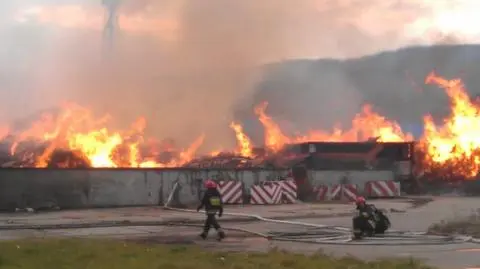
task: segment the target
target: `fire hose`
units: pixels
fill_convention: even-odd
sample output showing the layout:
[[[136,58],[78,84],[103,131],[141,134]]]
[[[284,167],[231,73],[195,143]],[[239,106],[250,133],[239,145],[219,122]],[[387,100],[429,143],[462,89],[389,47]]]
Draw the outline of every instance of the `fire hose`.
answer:
[[[253,218],[265,222],[280,224],[286,224],[307,227],[316,229],[318,233],[312,232],[299,232],[295,234],[288,234],[280,232],[271,232],[263,237],[270,240],[309,243],[321,244],[344,245],[439,245],[469,243],[480,243],[480,239],[474,238],[470,236],[452,236],[428,235],[424,232],[402,231],[392,231],[387,233],[381,237],[376,237],[366,238],[359,241],[351,239],[351,229],[345,227],[308,223],[295,221],[279,220],[268,218],[253,214],[231,213],[225,213],[223,215],[240,217]],[[206,213],[203,210],[198,212],[194,210],[175,208],[169,206],[174,194],[178,187],[178,182],[176,182],[173,187],[167,200],[164,205],[164,209],[191,213]],[[248,231],[251,234],[256,232]],[[306,236],[311,238],[304,238]]]
[[[292,242],[337,245],[440,245],[466,243],[470,242],[475,243],[480,243],[480,240],[467,236],[423,236],[419,234],[403,235],[388,234],[384,237],[366,238],[359,241],[354,241],[350,239],[350,235],[346,232],[334,234],[333,233],[327,234],[324,232],[319,232],[315,234],[310,232],[299,232],[295,235],[283,235],[275,232],[265,233],[258,232],[246,229],[230,227],[223,230],[241,232],[264,238],[268,240],[277,241],[287,241]],[[177,227],[181,226],[192,227],[203,227],[203,225],[188,223],[177,222],[139,221],[129,222],[131,221],[108,221],[106,222],[68,224],[27,225],[12,225],[0,226],[0,230],[52,230],[75,229],[101,228],[120,227],[136,227],[159,226],[170,226]],[[409,239],[412,241],[407,241]]]
[[[409,245],[439,245],[469,243],[480,243],[480,239],[474,238],[470,236],[429,235],[424,232],[404,231],[391,231],[382,236],[369,237],[358,241],[351,239],[351,229],[346,227],[317,224],[302,222],[272,219],[253,214],[233,213],[223,213],[227,216],[231,216],[248,218],[270,223],[285,224],[309,228],[310,230],[305,231],[291,232],[275,232],[263,233],[241,228],[223,228],[228,231],[236,231],[245,233],[264,238],[268,240],[318,244],[333,245]],[[121,227],[172,226],[188,226],[201,227],[201,225],[190,223],[175,221],[101,221],[103,222],[83,223],[53,224],[33,225],[0,225],[0,230],[48,230],[71,229],[98,228]],[[202,210],[200,211],[170,207],[169,205],[178,186],[178,181],[174,186],[163,208],[167,210],[190,213],[206,213]]]

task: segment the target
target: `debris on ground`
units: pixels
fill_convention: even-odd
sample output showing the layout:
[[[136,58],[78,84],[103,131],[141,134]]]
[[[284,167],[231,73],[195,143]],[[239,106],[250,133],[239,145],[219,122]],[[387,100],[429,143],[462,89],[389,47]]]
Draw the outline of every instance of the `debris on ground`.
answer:
[[[428,228],[428,232],[432,234],[459,234],[472,236],[480,239],[480,213],[476,213],[466,218],[458,220],[444,221],[434,224]]]

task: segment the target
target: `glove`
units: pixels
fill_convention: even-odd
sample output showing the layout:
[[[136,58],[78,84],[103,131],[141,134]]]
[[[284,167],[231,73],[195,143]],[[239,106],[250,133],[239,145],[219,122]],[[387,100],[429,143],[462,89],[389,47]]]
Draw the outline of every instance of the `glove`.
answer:
[[[218,215],[220,217],[222,217],[223,213],[221,210]]]

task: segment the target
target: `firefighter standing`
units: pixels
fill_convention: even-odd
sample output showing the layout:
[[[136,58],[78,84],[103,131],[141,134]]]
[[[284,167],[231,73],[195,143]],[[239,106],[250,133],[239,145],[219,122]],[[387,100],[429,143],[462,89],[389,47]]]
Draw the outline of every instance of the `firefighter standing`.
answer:
[[[217,230],[218,235],[218,239],[221,240],[225,237],[225,233],[221,228],[216,219],[217,211],[220,218],[223,213],[223,207],[221,199],[221,195],[217,189],[217,184],[211,180],[207,180],[205,183],[206,191],[204,195],[200,205],[198,206],[197,211],[205,207],[206,216],[207,216],[205,223],[203,232],[199,235],[204,239],[206,239],[209,231],[211,227]]]

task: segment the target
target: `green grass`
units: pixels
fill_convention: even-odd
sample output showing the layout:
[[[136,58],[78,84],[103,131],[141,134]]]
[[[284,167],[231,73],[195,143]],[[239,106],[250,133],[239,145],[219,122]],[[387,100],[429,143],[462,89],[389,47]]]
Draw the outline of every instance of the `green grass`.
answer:
[[[123,269],[131,268],[136,269],[268,269],[272,268],[279,269],[361,269],[423,269],[432,268],[423,265],[419,262],[414,260],[383,260],[368,262],[349,257],[335,259],[321,254],[307,256],[276,251],[264,254],[258,253],[225,253],[209,251],[194,247],[153,245],[110,240],[87,240],[71,239],[65,240],[47,239],[24,241],[6,241],[0,242],[0,268],[23,269]]]

